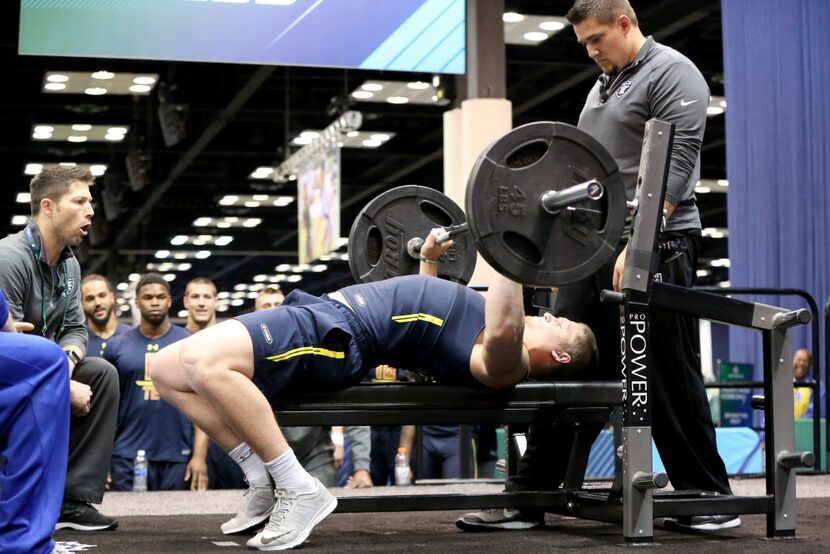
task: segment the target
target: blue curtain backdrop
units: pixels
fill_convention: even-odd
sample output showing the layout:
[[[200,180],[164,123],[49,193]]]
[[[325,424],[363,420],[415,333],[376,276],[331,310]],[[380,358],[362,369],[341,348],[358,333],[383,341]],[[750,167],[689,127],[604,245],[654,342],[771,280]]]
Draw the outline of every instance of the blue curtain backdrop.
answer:
[[[824,304],[830,294],[830,224],[830,64],[830,0],[722,0],[724,51],[726,114],[730,278],[733,287],[775,287],[803,289],[815,297],[821,311],[813,316],[823,318]],[[759,335],[734,329],[730,330],[730,362],[754,362],[758,378],[762,361]],[[804,303],[792,297],[757,297],[749,299],[787,307],[805,307]],[[800,329],[794,336],[794,348],[811,347],[809,332]],[[814,357],[814,369],[819,365],[824,376],[824,362]]]

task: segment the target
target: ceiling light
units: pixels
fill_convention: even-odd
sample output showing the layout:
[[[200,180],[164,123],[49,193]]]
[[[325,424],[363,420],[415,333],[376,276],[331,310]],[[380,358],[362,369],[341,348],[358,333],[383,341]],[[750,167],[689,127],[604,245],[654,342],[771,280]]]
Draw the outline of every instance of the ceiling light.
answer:
[[[97,73],[67,71],[58,73],[45,73],[43,92],[57,94],[82,94],[88,89],[100,89],[104,91],[96,94],[123,95],[148,95],[158,79],[158,75],[142,73],[108,72],[95,72]],[[59,83],[65,85],[59,89],[48,85]],[[134,84],[150,88],[131,89]]]
[[[16,195],[16,202],[19,203],[30,203],[31,199],[31,194],[28,192],[21,192]]]
[[[195,255],[195,258],[200,259],[205,259],[211,256],[211,252],[207,250],[200,250],[202,251],[197,251]]]
[[[70,136],[85,136],[88,141],[92,142],[119,141],[123,140],[129,129],[127,126],[100,125],[85,123],[71,123],[62,124],[37,122],[33,126],[33,138],[44,140],[63,141],[68,141]],[[70,139],[74,142],[81,142],[77,139]]]
[[[379,141],[368,139],[362,142],[362,143],[365,147],[372,148],[379,147],[382,143]]]
[[[170,240],[170,244],[174,246],[180,246],[186,244],[188,241],[188,237],[185,235],[177,235]]]
[[[84,93],[88,95],[103,95],[108,93],[106,92],[108,92],[106,88],[98,87],[90,87],[85,89]]]
[[[109,166],[102,164],[93,164],[88,167],[93,176],[100,176],[104,174]]]
[[[125,291],[128,287],[129,286],[128,283],[124,282],[120,282],[122,283],[118,283],[116,287],[118,291]]]
[[[248,201],[244,202],[244,206],[248,208],[255,208],[260,207],[261,203],[256,201],[251,200],[253,201]]]
[[[728,187],[729,183],[727,179],[719,179],[715,182],[717,182],[717,184],[724,187]]]
[[[291,265],[289,264],[280,264],[275,267],[275,271],[282,273],[282,272],[286,272],[291,270]]]
[[[71,142],[76,143],[86,142],[88,139],[88,137],[81,135],[69,135],[71,136],[67,137],[67,141]]]
[[[387,98],[387,102],[394,104],[405,104],[409,102],[409,98],[402,96],[394,96]]]
[[[381,142],[389,140],[391,138],[390,135],[382,133],[375,133],[370,136],[370,140],[377,141]]]
[[[525,45],[537,46],[554,34],[558,33],[567,26],[567,21],[564,17],[549,15],[525,15],[524,17],[518,18],[514,18],[514,20],[504,19],[504,40],[506,44]]]
[[[168,274],[164,274],[163,279],[168,282],[170,282],[176,279],[176,275],[171,273],[166,273]]]
[[[235,204],[239,199],[238,196],[231,195],[227,195],[220,199],[218,204],[222,205],[227,206]]]
[[[258,226],[261,222],[262,220],[258,218],[249,218],[244,221],[242,225],[246,227],[250,228]]]
[[[198,227],[201,226],[206,226],[210,223],[211,219],[211,218],[206,217],[202,217],[195,220],[194,219],[193,225]]]
[[[35,163],[28,163],[24,170],[24,174],[29,175],[36,175],[41,172],[43,168],[43,164]]]
[[[267,281],[268,277],[268,276],[263,274],[259,274],[255,276],[254,275],[253,280],[258,283],[259,283]]]
[[[189,314],[187,310],[180,310],[177,314],[178,317],[183,319],[188,317]]]
[[[411,82],[407,83],[407,87],[413,90],[422,90],[426,89],[430,87],[430,84],[425,82],[419,81],[414,81],[416,82]]]
[[[66,88],[66,84],[62,83],[51,82],[44,85],[44,89],[52,91],[57,91],[62,90]]]
[[[159,250],[154,254],[155,258],[159,259],[163,259],[169,257],[170,255],[170,251],[168,250]]]
[[[14,215],[11,219],[11,224],[15,226],[22,226],[27,225],[29,220],[29,216],[21,215]]]
[[[358,131],[349,131],[346,135],[347,137],[352,138],[359,136],[360,132]]]
[[[723,258],[719,259],[714,259],[709,262],[709,265],[713,267],[726,267],[726,268],[730,267],[730,260],[727,258]]]
[[[300,133],[300,137],[315,139],[318,138],[320,133],[316,131],[309,131],[307,130]]]
[[[93,79],[102,80],[110,80],[114,78],[115,74],[108,71],[103,70],[95,72],[91,75]]]
[[[313,266],[309,269],[313,272],[322,272],[327,270],[328,266],[325,264],[317,264]]]
[[[549,35],[543,32],[537,31],[532,31],[524,34],[523,36],[526,40],[536,42],[543,41],[547,39]]]
[[[518,13],[514,12],[505,12],[502,18],[504,22],[509,23],[513,23],[521,21],[524,19],[524,16]]]
[[[707,116],[712,116],[719,115],[724,113],[724,109],[722,107],[718,106],[708,106],[706,112],[707,110]]]
[[[539,28],[545,31],[559,31],[565,28],[565,24],[559,21],[545,21],[539,24]]]
[[[362,84],[360,88],[366,91],[375,92],[383,90],[384,86],[382,84],[373,82],[367,82]]]
[[[128,87],[128,91],[140,94],[149,92],[153,87],[146,85],[135,84]]]
[[[302,276],[298,274],[294,274],[294,275],[287,276],[286,281],[291,282],[298,282],[302,280]]]
[[[270,166],[259,166],[250,174],[249,178],[254,179],[264,179],[268,178],[272,176],[274,172],[274,168]]]
[[[312,143],[313,139],[305,137],[299,136],[294,138],[292,142],[297,145],[307,145]]]
[[[369,91],[367,91],[363,90],[353,91],[352,96],[355,98],[364,100],[367,99],[374,97],[374,93]]]

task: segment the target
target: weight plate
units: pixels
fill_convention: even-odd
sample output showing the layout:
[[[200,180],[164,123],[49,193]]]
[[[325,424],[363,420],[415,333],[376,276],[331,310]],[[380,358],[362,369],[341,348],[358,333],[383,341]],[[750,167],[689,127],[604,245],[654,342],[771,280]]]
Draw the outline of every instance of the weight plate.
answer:
[[[465,205],[472,235],[483,258],[499,272],[521,283],[538,286],[552,286],[572,283],[592,275],[615,253],[626,219],[626,200],[624,187],[615,162],[605,148],[589,135],[573,126],[557,122],[535,122],[518,127],[494,142],[482,152],[472,170],[466,191]],[[594,178],[604,186],[605,194],[598,200],[583,200],[555,214],[548,213],[541,205],[541,197],[548,189],[557,191]]]
[[[357,282],[373,282],[400,275],[418,274],[420,261],[407,252],[407,243],[414,238],[425,238],[433,227],[447,227],[465,222],[465,216],[461,208],[445,195],[431,188],[414,185],[405,185],[385,192],[368,203],[354,221],[349,234],[349,264],[352,275]],[[454,245],[439,259],[438,276],[467,285],[475,267],[476,258],[475,243],[468,233],[454,238]]]

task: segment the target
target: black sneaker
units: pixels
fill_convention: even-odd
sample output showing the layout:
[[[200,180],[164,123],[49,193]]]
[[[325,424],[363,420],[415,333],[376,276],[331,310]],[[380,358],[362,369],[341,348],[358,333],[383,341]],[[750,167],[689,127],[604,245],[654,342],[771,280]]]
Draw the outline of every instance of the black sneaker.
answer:
[[[506,508],[504,509],[491,509],[467,514],[456,520],[456,525],[459,529],[469,532],[505,530],[525,530],[544,526],[544,517],[542,513],[535,514],[526,513],[513,509]]]
[[[667,529],[708,532],[719,531],[735,528],[741,526],[741,520],[739,516],[735,515],[719,515],[707,516],[690,516],[674,518],[665,518],[664,525]]]
[[[89,503],[70,500],[65,500],[62,505],[60,514],[55,530],[66,529],[71,529],[81,531],[96,531],[111,530],[117,528],[118,522],[116,519],[108,517],[100,513]]]

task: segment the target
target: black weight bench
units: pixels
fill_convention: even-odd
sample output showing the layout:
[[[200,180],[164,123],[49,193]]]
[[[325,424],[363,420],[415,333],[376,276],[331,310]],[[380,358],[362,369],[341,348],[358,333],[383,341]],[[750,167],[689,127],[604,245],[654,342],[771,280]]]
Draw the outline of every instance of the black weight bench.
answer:
[[[283,394],[271,404],[281,426],[447,424],[465,424],[486,423],[519,424],[564,422],[606,422],[613,408],[622,404],[622,380],[614,381],[554,382],[527,382],[501,391],[487,391],[428,383],[362,384],[341,391],[292,393]],[[511,507],[518,508],[541,507],[551,509],[567,501],[562,491],[485,494],[419,494],[340,497],[337,512],[412,511]]]

